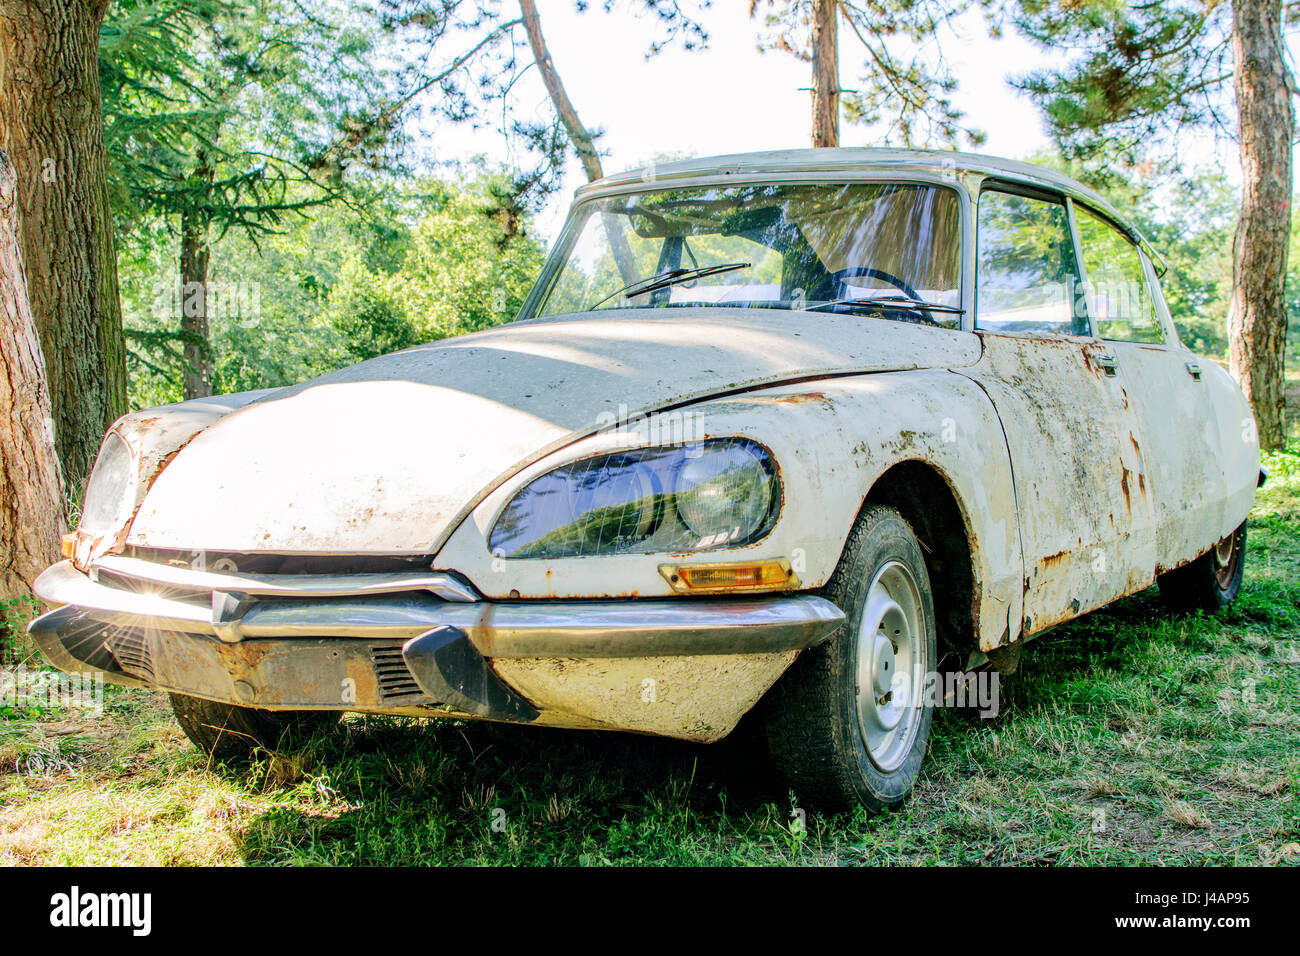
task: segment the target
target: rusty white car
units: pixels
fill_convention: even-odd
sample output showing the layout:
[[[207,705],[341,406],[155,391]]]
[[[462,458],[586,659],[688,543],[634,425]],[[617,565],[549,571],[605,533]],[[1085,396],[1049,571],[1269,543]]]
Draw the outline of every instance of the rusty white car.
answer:
[[[1013,670],[1025,639],[1156,583],[1175,604],[1214,609],[1233,599],[1242,580],[1246,518],[1262,473],[1249,405],[1225,371],[1182,347],[1159,286],[1160,258],[1130,223],[1095,192],[1044,168],[960,153],[845,149],[754,154],[673,163],[585,185],[517,319],[497,328],[410,348],[288,388],[192,401],[126,415],[109,430],[90,480],[80,526],[35,589],[53,607],[30,630],[55,666],[170,692],[179,721],[196,745],[222,755],[352,711],[631,731],[712,743],[759,707],[773,759],[801,797],[829,806],[894,807],[914,786],[932,722],[935,675],[948,668]]]

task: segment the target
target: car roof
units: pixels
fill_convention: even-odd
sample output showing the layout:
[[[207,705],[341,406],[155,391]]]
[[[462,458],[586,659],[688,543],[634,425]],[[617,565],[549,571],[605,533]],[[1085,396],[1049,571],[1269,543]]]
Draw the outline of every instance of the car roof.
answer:
[[[574,194],[578,201],[591,194],[633,187],[642,189],[650,182],[658,184],[724,176],[821,174],[839,171],[894,170],[917,172],[973,173],[1030,186],[1037,186],[1070,195],[1110,217],[1135,239],[1149,246],[1135,227],[1096,192],[1069,177],[1050,169],[1025,162],[960,151],[880,148],[810,148],[730,154],[668,162],[612,174],[581,187]]]

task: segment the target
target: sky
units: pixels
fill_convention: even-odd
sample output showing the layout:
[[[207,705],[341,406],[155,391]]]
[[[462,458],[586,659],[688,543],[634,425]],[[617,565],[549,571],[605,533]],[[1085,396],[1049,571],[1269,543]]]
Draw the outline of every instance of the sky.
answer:
[[[593,0],[587,13],[578,13],[573,0],[538,0],[539,13],[554,62],[584,125],[605,131],[598,143],[606,173],[642,166],[663,155],[697,156],[810,146],[810,66],[787,53],[757,51],[760,25],[748,17],[749,0],[719,0],[699,17],[711,35],[707,50],[690,52],[673,47],[648,60],[644,54],[659,29],[650,18],[621,7],[608,14]],[[1011,34],[1000,40],[990,38],[981,15],[974,11],[955,22],[953,34],[941,37],[942,51],[960,85],[953,102],[967,113],[967,122],[988,134],[981,153],[1020,159],[1048,145],[1040,112],[1029,99],[1008,86],[1007,77],[1047,65],[1060,57]],[[420,132],[424,152],[444,162],[482,154],[492,163],[512,161],[501,131],[425,122]],[[512,109],[547,122],[554,115],[536,69],[526,71],[512,91]],[[549,200],[536,223],[543,235],[554,237],[573,192],[585,179],[575,159],[570,162],[563,189]],[[853,90],[862,67],[862,47],[849,31],[840,29],[841,86]],[[1200,162],[1222,166],[1236,178],[1236,144],[1205,138],[1199,140]],[[881,130],[841,122],[841,146],[884,145]]]

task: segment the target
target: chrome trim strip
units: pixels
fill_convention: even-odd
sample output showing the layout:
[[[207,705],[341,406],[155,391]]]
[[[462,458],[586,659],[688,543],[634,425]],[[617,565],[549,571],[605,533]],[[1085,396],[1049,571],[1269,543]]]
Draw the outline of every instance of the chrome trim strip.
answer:
[[[100,584],[76,569],[68,559],[49,567],[33,583],[33,589],[37,596],[53,606],[72,606],[95,610],[97,619],[107,622],[126,625],[147,621],[158,629],[204,634],[213,634],[210,608],[149,593],[127,591]]]
[[[523,603],[451,603],[417,592],[323,600],[286,600],[253,604],[238,618],[236,633],[224,617],[214,622],[210,609],[149,594],[124,591],[94,582],[64,561],[45,571],[33,585],[38,595],[53,605],[72,605],[104,624],[237,640],[359,638],[412,639],[442,624],[462,630],[485,658],[692,656],[801,650],[825,640],[844,620],[843,612],[827,599],[810,595],[646,599],[615,601],[543,601]]]
[[[675,599],[611,602],[573,602],[494,606],[485,627],[464,629],[483,656],[488,658],[685,656],[801,650],[823,641],[845,619],[842,611],[822,597],[798,596],[734,599]]]
[[[396,593],[406,591],[429,591],[446,601],[469,603],[481,598],[474,589],[450,574],[434,571],[343,574],[263,574],[201,570],[179,567],[117,555],[103,555],[93,566],[130,578],[153,584],[246,594],[255,596],[326,597]]]

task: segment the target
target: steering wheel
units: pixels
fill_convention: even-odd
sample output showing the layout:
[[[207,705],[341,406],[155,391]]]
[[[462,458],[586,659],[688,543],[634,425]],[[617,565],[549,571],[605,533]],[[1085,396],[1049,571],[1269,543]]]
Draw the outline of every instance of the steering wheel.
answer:
[[[910,298],[915,299],[921,298],[914,288],[900,278],[888,272],[876,268],[855,266],[835,271],[831,275],[831,279],[836,285],[835,298],[847,298],[848,286],[844,279],[862,277],[876,279],[893,286]],[[882,303],[882,307],[891,307],[917,314],[922,322],[933,325],[939,325],[928,311],[912,306]]]

